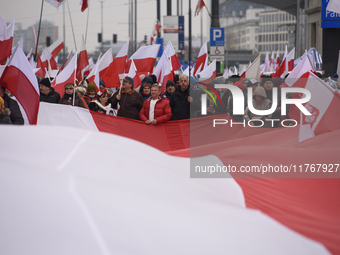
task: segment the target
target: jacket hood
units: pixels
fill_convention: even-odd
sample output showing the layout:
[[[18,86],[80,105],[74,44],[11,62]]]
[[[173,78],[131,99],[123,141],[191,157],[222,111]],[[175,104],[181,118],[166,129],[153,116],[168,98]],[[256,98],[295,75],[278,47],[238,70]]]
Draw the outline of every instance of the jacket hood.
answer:
[[[142,81],[142,85],[145,83],[149,83],[150,85],[150,87],[153,83],[153,79],[152,78],[147,76],[148,77],[145,77]]]
[[[268,97],[267,96],[265,90],[262,86],[260,86],[256,88],[253,93],[253,96],[258,95],[263,97],[264,98]]]

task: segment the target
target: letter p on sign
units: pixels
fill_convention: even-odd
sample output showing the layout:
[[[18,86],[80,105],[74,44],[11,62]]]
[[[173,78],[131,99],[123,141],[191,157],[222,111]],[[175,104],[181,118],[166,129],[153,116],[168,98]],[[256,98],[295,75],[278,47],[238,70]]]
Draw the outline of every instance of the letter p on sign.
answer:
[[[213,40],[216,41],[216,39],[221,37],[222,35],[221,30],[213,30]]]
[[[210,28],[210,46],[217,47],[224,46],[224,28],[217,28],[213,27],[215,28]]]

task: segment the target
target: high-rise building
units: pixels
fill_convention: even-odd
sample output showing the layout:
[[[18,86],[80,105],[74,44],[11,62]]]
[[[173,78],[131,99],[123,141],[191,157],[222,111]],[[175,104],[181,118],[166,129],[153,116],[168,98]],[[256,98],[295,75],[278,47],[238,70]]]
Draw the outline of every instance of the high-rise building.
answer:
[[[58,33],[59,27],[54,25],[54,23],[49,21],[42,21],[40,30],[38,46],[38,53],[41,54],[44,47],[48,46],[47,43],[47,37],[49,37],[50,43],[51,44],[58,39]],[[32,26],[31,26],[26,29],[25,33],[24,42],[24,50],[25,52],[29,52],[32,47],[34,51],[35,49],[35,41],[34,39]],[[35,28],[36,34],[38,37],[39,22],[38,22],[34,25]]]
[[[279,51],[280,54],[284,54],[285,46],[288,45],[288,51],[295,47],[295,36],[296,18],[292,15],[280,10],[274,9],[268,9],[265,11],[260,13],[259,30],[257,40],[258,38],[258,52],[263,53],[280,50]]]
[[[221,27],[225,27],[226,42],[226,46],[227,50],[257,50],[258,47],[257,42],[257,36],[259,32],[259,23],[260,19],[259,17],[261,12],[265,11],[265,9],[255,9],[250,6],[245,12],[241,11],[239,13],[233,12],[231,17],[225,18],[221,18],[220,21]]]

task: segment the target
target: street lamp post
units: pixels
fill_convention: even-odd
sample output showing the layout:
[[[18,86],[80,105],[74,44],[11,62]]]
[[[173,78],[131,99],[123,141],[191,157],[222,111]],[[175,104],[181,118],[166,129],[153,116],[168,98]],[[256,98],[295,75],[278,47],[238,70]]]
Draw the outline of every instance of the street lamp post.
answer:
[[[213,0],[211,1],[212,9],[211,27],[211,28],[215,28],[214,27],[218,28],[220,27],[219,16],[219,0]],[[216,62],[216,71],[219,72],[220,72],[220,62]]]
[[[102,3],[101,4],[101,40],[102,38],[101,43],[101,51],[103,54],[104,50],[104,46],[103,42],[104,44],[103,33],[103,3],[104,1],[102,0],[98,2]]]

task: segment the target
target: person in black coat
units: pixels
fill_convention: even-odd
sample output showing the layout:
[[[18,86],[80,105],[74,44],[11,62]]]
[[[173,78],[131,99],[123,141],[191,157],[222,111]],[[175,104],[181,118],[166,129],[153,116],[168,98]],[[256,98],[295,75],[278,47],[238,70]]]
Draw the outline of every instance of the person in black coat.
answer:
[[[167,98],[170,104],[170,106],[171,108],[173,103],[172,100],[172,96],[175,90],[176,90],[175,83],[173,81],[169,80],[168,80],[166,84],[166,90],[163,95],[163,96]]]
[[[23,125],[24,125],[24,120],[19,107],[18,103],[14,100],[9,97],[5,92],[5,88],[4,87],[0,87],[0,95],[4,101],[4,107],[9,109],[11,113],[10,116],[10,117],[12,124]]]
[[[54,90],[55,89],[51,87],[51,84],[49,78],[45,78],[41,80],[39,84],[40,92],[40,101],[43,102],[54,103],[58,103],[60,99],[60,94]]]
[[[190,117],[190,105],[193,101],[193,99],[190,95],[189,84],[189,79],[187,75],[183,74],[181,74],[179,78],[180,82],[180,85],[175,91],[172,95],[172,120],[176,120],[189,119]]]
[[[9,116],[10,116],[10,110],[8,108],[4,108],[4,101],[1,96],[0,99],[0,124],[12,124],[12,122]]]

